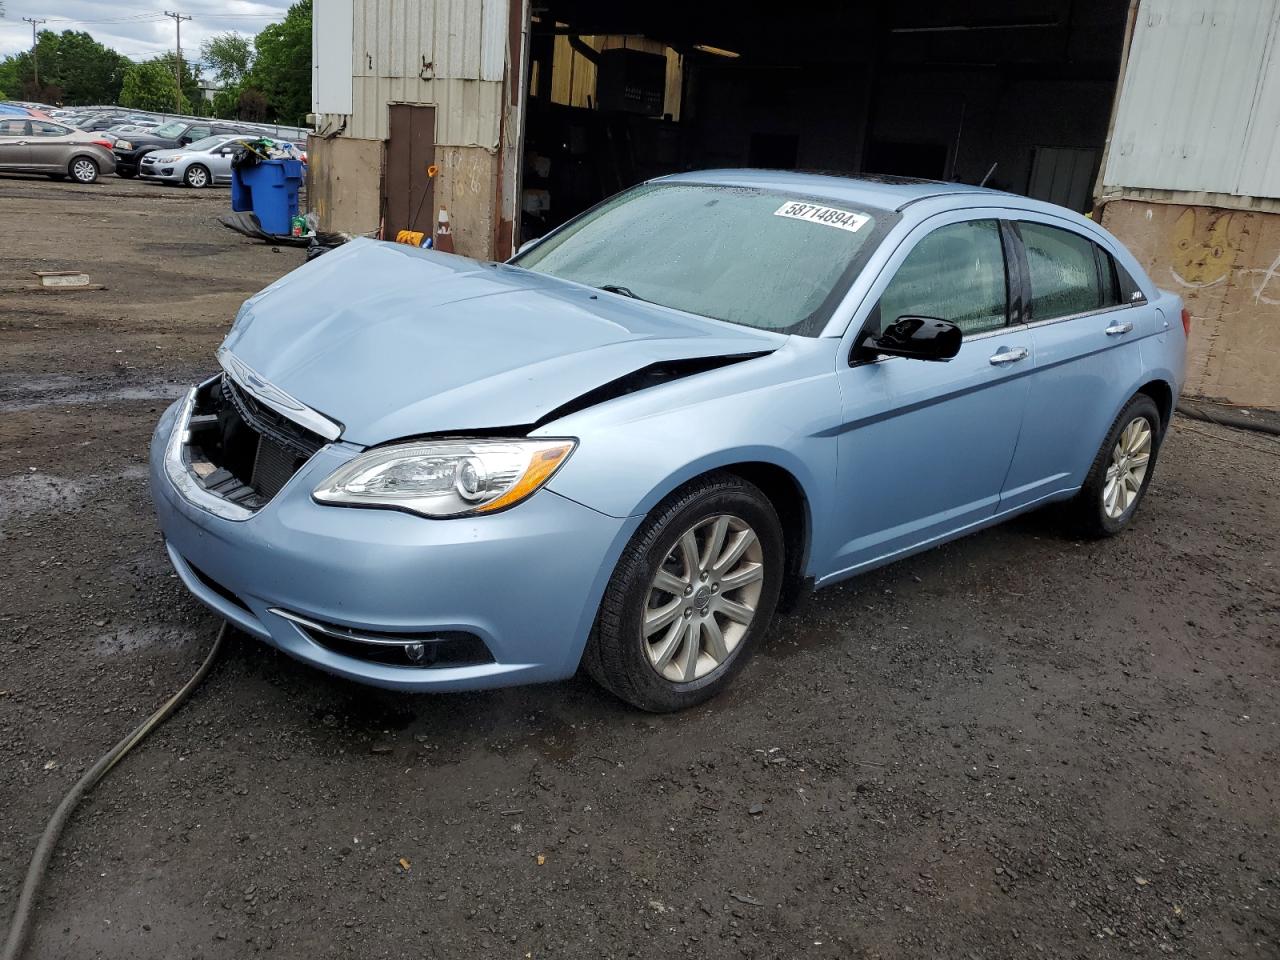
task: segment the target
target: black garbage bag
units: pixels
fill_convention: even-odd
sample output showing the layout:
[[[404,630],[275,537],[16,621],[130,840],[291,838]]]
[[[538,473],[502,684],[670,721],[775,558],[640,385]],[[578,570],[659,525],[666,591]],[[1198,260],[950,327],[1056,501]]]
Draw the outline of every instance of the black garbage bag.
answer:
[[[313,237],[304,236],[280,235],[270,234],[264,231],[257,216],[251,212],[233,212],[220,215],[217,220],[224,226],[245,236],[279,245],[308,246]]]
[[[338,232],[325,232],[319,231],[310,238],[305,260],[310,261],[354,239],[356,235]]]

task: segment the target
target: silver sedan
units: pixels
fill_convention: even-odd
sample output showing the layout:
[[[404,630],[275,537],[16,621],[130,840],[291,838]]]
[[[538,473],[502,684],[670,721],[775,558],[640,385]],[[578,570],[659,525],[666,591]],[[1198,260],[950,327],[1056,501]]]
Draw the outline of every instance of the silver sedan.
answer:
[[[139,167],[139,176],[149,180],[172,183],[180,183],[193,188],[203,188],[213,185],[229,185],[232,177],[231,159],[235,143],[249,138],[242,134],[233,135],[221,134],[204,138],[180,147],[155,150],[142,156]]]

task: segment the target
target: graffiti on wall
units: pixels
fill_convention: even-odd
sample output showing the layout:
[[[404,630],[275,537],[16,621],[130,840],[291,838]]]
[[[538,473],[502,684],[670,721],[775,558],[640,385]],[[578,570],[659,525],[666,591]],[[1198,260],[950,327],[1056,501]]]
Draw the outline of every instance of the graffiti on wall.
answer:
[[[1186,208],[1177,219],[1169,239],[1166,254],[1169,271],[1176,283],[1186,289],[1199,290],[1228,283],[1234,273],[1250,287],[1256,304],[1280,305],[1280,254],[1266,267],[1237,267],[1247,237],[1246,214],[1235,211]]]

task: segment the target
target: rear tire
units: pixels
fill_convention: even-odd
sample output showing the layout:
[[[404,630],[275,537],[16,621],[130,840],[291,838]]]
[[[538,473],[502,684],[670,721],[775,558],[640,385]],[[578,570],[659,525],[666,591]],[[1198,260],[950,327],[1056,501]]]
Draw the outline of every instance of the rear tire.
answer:
[[[70,177],[78,183],[85,184],[93,184],[99,177],[99,168],[97,162],[89,157],[80,156],[72,159],[69,165],[68,170]]]
[[[1162,433],[1161,415],[1156,404],[1147,394],[1137,394],[1129,401],[1113,423],[1092,464],[1083,486],[1068,508],[1073,525],[1080,534],[1091,538],[1111,537],[1119,533],[1129,525],[1153,477]]]
[[[768,628],[776,608],[785,570],[785,545],[780,521],[771,503],[758,488],[735,475],[720,473],[698,479],[672,494],[652,511],[623,551],[605,592],[582,664],[599,684],[634,706],[654,713],[686,709],[713,697],[730,684]]]
[[[124,168],[124,169],[117,167],[116,173],[120,178],[127,179],[135,179],[138,175],[138,171],[135,169]]]
[[[192,164],[186,169],[183,179],[186,186],[195,189],[202,189],[208,187],[212,181],[209,170],[204,166],[200,164]]]

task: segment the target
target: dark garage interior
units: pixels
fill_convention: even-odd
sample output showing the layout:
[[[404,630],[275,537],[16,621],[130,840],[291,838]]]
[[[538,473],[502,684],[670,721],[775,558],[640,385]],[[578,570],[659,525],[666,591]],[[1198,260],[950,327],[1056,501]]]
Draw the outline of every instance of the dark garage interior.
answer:
[[[549,0],[534,6],[529,45],[522,181],[522,238],[537,237],[618,190],[652,177],[683,170],[743,166],[886,174],[980,183],[1087,211],[1102,152],[1120,63],[1128,4],[1123,0],[1032,0],[811,3],[782,5],[571,0]]]

